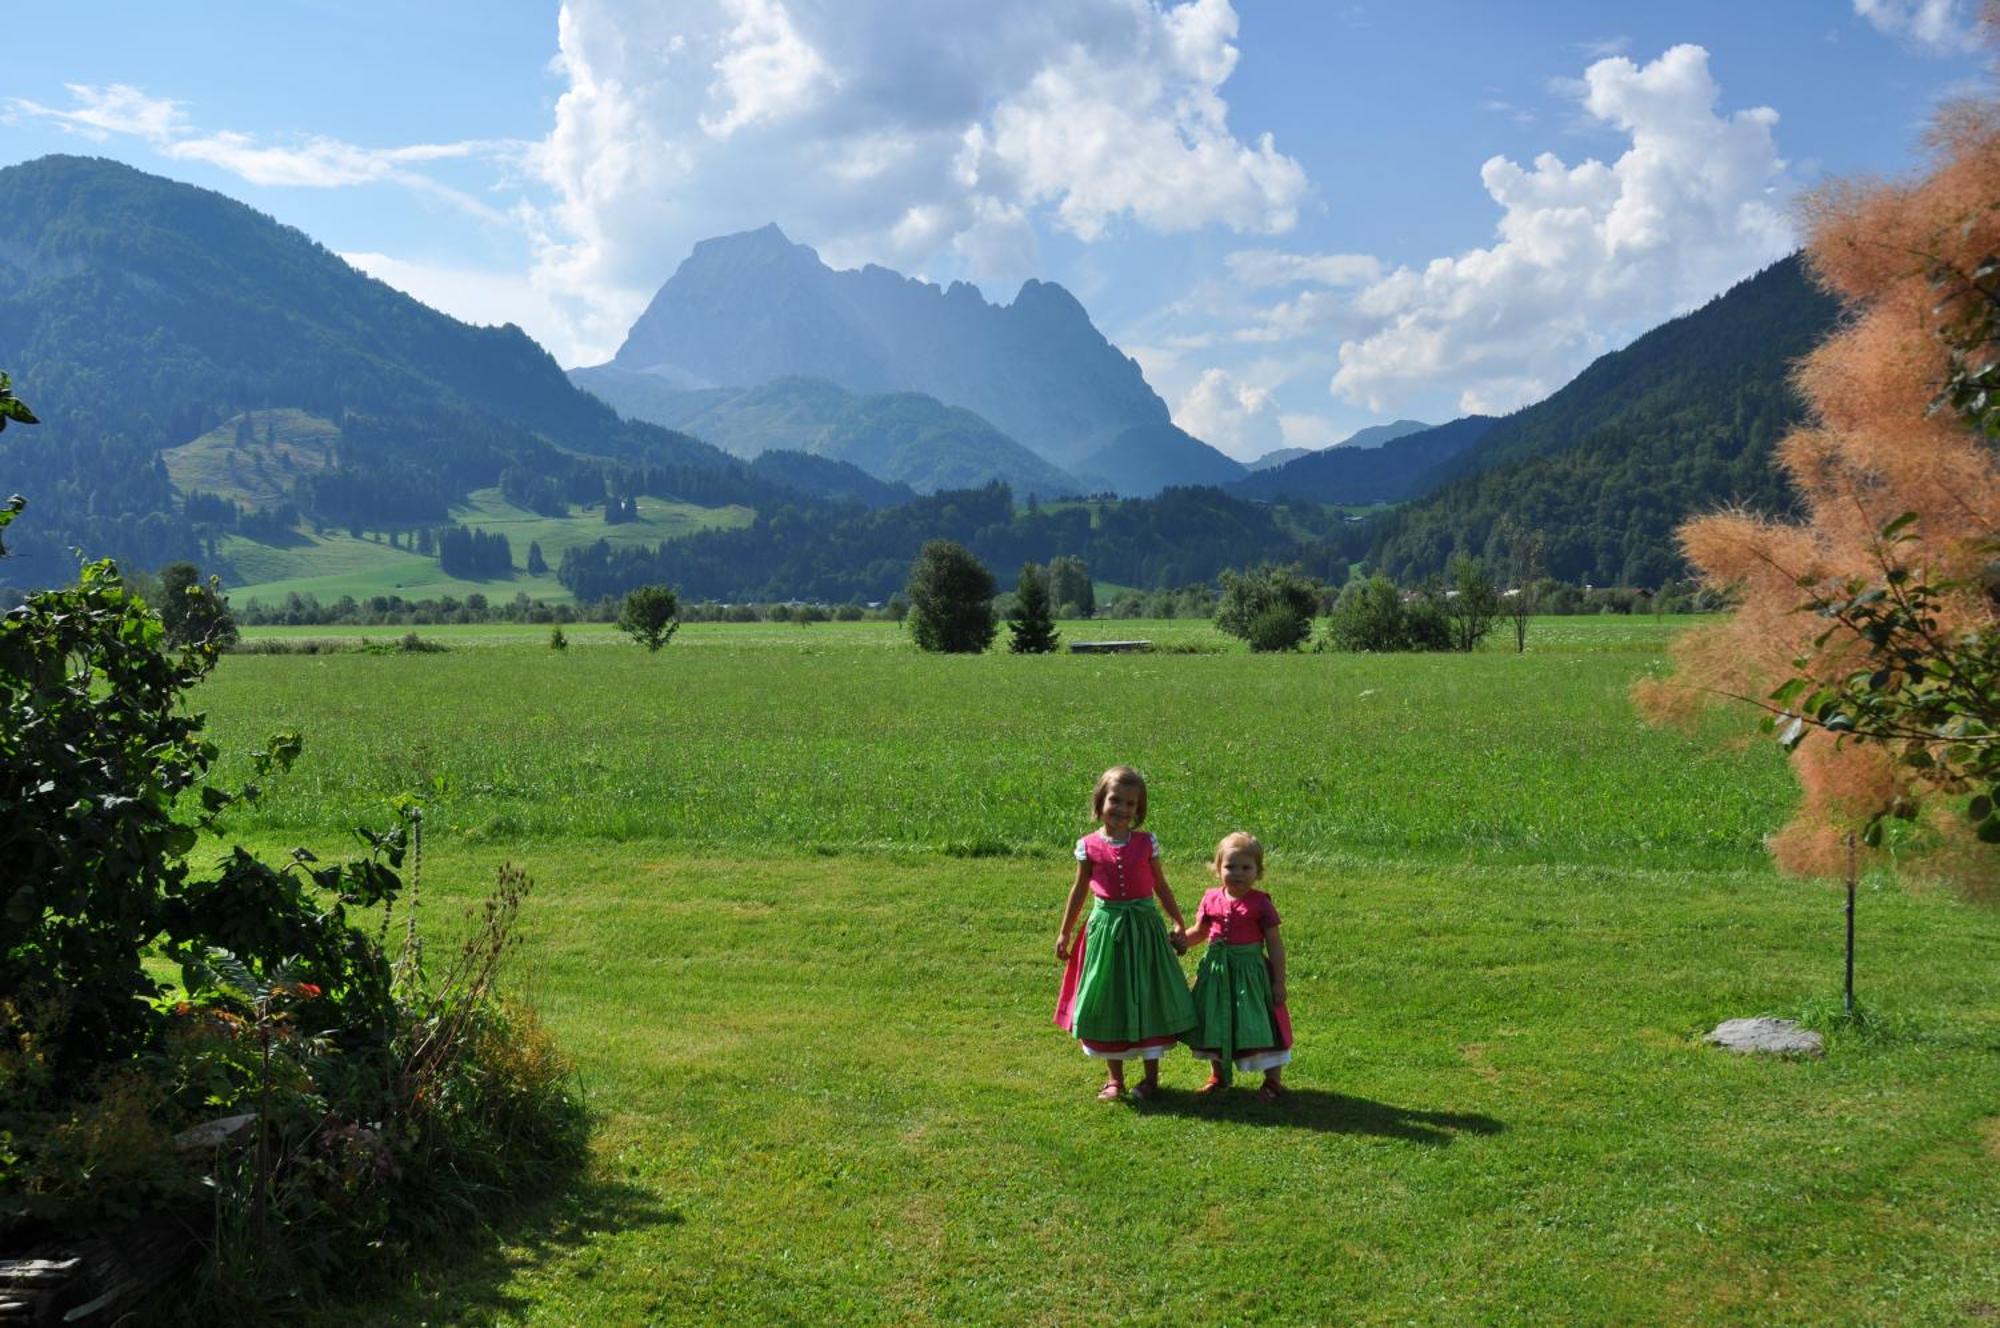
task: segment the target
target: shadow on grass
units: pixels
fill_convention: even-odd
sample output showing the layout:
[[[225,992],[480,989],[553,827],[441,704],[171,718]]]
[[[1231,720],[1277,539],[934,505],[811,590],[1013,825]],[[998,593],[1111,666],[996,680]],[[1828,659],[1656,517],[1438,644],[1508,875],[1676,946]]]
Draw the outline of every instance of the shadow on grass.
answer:
[[[635,1185],[585,1174],[550,1193],[518,1200],[483,1226],[445,1239],[410,1254],[384,1284],[371,1281],[350,1299],[324,1305],[308,1322],[354,1328],[359,1325],[455,1322],[488,1323],[526,1313],[534,1302],[507,1287],[516,1273],[581,1247],[600,1234],[654,1226],[675,1227],[686,1221],[681,1213],[660,1204],[655,1194]]]
[[[1259,1102],[1252,1088],[1240,1087],[1208,1097],[1171,1090],[1158,1097],[1134,1106],[1148,1114],[1167,1114],[1251,1126],[1301,1129],[1325,1133],[1368,1135],[1431,1146],[1451,1144],[1460,1134],[1492,1135],[1505,1131],[1503,1122],[1482,1114],[1419,1110],[1311,1088],[1292,1088],[1276,1103]]]

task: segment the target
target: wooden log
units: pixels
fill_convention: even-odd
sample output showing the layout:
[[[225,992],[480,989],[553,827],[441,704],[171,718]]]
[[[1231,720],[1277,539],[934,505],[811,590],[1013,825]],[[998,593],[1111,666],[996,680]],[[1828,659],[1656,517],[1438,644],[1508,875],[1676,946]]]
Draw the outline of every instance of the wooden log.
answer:
[[[1069,647],[1071,653],[1123,653],[1148,652],[1153,650],[1153,643],[1149,640],[1118,640],[1114,641],[1076,641],[1071,643]]]
[[[44,1328],[55,1325],[87,1327],[114,1324],[183,1271],[200,1246],[198,1224],[207,1210],[200,1204],[156,1212],[60,1248],[42,1247],[16,1257],[0,1259],[0,1324],[8,1328]]]

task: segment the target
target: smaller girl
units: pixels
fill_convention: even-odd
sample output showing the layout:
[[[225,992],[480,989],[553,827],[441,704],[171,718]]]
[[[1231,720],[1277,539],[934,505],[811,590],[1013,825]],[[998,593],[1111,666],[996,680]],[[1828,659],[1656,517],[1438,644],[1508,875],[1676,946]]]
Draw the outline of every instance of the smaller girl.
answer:
[[[1124,1062],[1141,1059],[1145,1076],[1132,1095],[1143,1100],[1157,1095],[1159,1059],[1196,1024],[1184,976],[1171,947],[1183,934],[1183,919],[1159,860],[1159,846],[1150,834],[1139,829],[1146,816],[1146,786],[1139,772],[1126,765],[1105,770],[1093,790],[1091,809],[1101,828],[1076,842],[1076,873],[1064,907],[1054,956],[1066,964],[1054,1022],[1075,1037],[1087,1055],[1107,1062],[1108,1078],[1098,1097],[1109,1102],[1125,1094]],[[1084,899],[1095,896],[1085,933],[1070,940]],[[1161,918],[1162,907],[1175,924],[1171,937]]]
[[[1203,896],[1193,927],[1185,933],[1190,945],[1213,940],[1200,963],[1193,993],[1198,1025],[1187,1039],[1196,1057],[1213,1062],[1210,1078],[1197,1092],[1209,1094],[1230,1084],[1233,1069],[1265,1074],[1258,1098],[1269,1103],[1284,1094],[1280,1068],[1291,1060],[1291,1029],[1286,1009],[1285,952],[1279,933],[1280,919],[1268,893],[1254,887],[1264,874],[1264,852],[1260,841],[1245,832],[1226,835],[1218,845],[1210,868],[1221,884]]]

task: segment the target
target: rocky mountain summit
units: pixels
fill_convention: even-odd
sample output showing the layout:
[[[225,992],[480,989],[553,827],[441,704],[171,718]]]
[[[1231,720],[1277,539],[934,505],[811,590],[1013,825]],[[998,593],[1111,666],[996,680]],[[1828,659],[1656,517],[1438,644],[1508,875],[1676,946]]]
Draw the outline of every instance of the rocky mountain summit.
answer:
[[[1056,465],[1070,469],[1136,427],[1170,424],[1168,405],[1148,386],[1138,365],[1100,334],[1081,304],[1059,285],[1030,279],[1008,305],[994,305],[964,281],[941,287],[874,265],[836,272],[809,247],[794,243],[775,225],[701,242],[661,288],[611,362],[620,371],[650,375],[679,390],[757,386],[781,378],[818,378],[860,395],[915,391],[978,414],[1000,431]]]

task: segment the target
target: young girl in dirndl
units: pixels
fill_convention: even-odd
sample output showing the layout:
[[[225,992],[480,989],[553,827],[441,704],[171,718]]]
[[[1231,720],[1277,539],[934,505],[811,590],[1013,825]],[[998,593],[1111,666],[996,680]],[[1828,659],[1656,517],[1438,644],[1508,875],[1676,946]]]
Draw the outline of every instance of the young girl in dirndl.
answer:
[[[1161,868],[1158,845],[1151,834],[1139,829],[1146,815],[1146,785],[1137,770],[1122,765],[1106,771],[1095,785],[1091,806],[1100,828],[1076,842],[1076,875],[1067,899],[1054,951],[1066,966],[1054,1022],[1077,1039],[1085,1054],[1107,1062],[1108,1080],[1097,1096],[1114,1101],[1125,1093],[1124,1063],[1131,1058],[1144,1062],[1143,1081],[1131,1091],[1136,1099],[1157,1094],[1159,1059],[1195,1025],[1195,1010],[1173,947],[1184,931],[1184,921]],[[1071,936],[1086,894],[1095,900],[1085,929],[1072,943]],[[1162,907],[1175,924],[1171,939],[1161,916]]]
[[[1291,1058],[1291,1028],[1286,1006],[1285,951],[1279,933],[1280,919],[1269,895],[1255,886],[1265,873],[1262,844],[1248,833],[1235,832],[1220,841],[1210,868],[1220,885],[1204,894],[1193,927],[1185,933],[1188,944],[1210,943],[1200,963],[1193,994],[1198,1024],[1187,1039],[1196,1056],[1213,1063],[1210,1079],[1197,1092],[1212,1093],[1230,1084],[1233,1070],[1264,1073],[1259,1099],[1270,1102],[1283,1095],[1282,1068]]]

